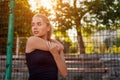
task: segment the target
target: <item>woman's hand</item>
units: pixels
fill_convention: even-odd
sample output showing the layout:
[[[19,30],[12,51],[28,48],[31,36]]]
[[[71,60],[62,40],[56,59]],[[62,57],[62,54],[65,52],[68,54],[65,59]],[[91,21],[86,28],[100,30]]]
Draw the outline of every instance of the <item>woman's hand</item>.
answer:
[[[51,42],[58,44],[56,45],[59,46],[59,50],[61,51],[64,50],[64,46],[58,41],[53,39],[51,39]]]
[[[57,54],[59,53],[60,47],[59,48],[58,44],[52,42],[48,42],[47,44],[50,52],[51,52],[52,55]]]

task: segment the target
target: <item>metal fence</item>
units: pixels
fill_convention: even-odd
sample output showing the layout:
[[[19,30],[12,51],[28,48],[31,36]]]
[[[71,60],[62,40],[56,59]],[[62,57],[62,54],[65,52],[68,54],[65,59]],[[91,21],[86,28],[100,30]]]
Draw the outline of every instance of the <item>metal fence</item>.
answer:
[[[63,43],[65,48],[64,53],[65,51],[65,57],[68,71],[68,75],[66,78],[62,78],[59,74],[59,80],[119,80],[120,78],[120,30],[113,30],[115,31],[107,30],[103,30],[90,35],[90,37],[86,37],[86,35],[83,35],[83,39],[85,46],[85,48],[84,48],[86,52],[85,54],[80,54],[79,47],[77,41],[77,37],[75,32],[73,33],[74,29],[73,31],[70,31],[69,34],[74,34],[69,36],[73,42],[67,42],[63,41],[62,43]],[[24,5],[29,3],[25,2],[27,1],[15,0],[15,8],[14,13],[15,11],[14,17],[15,15],[14,30],[13,49],[12,68],[12,80],[27,80],[29,75],[28,72],[28,70],[26,66],[25,55],[24,56],[25,50],[25,44],[27,39],[31,34],[31,33],[27,31],[30,30],[31,22],[31,20],[33,13],[29,11],[29,6],[27,6],[23,7],[19,5]],[[0,80],[3,80],[5,76],[6,63],[7,43],[8,28],[9,12],[10,14],[9,5],[10,4],[9,0],[0,0]],[[57,36],[60,38],[61,38],[61,36]],[[64,39],[66,38],[65,36]]]

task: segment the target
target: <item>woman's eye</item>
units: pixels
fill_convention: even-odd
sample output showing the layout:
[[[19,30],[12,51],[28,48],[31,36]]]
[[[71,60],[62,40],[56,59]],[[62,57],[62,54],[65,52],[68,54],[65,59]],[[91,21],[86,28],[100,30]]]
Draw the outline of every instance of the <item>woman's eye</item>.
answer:
[[[41,23],[39,22],[36,24],[39,26],[41,26]]]
[[[31,22],[31,26],[34,26],[36,24],[32,23]]]

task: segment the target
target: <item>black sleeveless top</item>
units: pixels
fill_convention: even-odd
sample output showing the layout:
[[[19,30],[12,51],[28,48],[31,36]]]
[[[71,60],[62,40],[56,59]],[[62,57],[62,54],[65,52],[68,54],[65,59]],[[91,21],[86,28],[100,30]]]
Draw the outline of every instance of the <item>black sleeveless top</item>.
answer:
[[[52,55],[49,51],[37,50],[38,49],[35,50],[30,53],[26,53],[26,59],[29,72],[29,80],[58,80],[58,69],[56,64]]]

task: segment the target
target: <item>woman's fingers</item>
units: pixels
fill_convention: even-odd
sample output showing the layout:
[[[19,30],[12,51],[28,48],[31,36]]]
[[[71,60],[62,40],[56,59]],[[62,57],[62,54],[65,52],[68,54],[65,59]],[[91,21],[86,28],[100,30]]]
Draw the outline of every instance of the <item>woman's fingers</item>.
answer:
[[[58,44],[54,43],[49,41],[50,42],[47,42],[48,47],[50,51],[54,51],[57,50],[58,52],[60,48]]]
[[[52,46],[50,41],[49,43],[49,47],[51,47]]]
[[[51,44],[49,43],[51,42],[47,42],[47,45],[50,50],[50,48]]]

